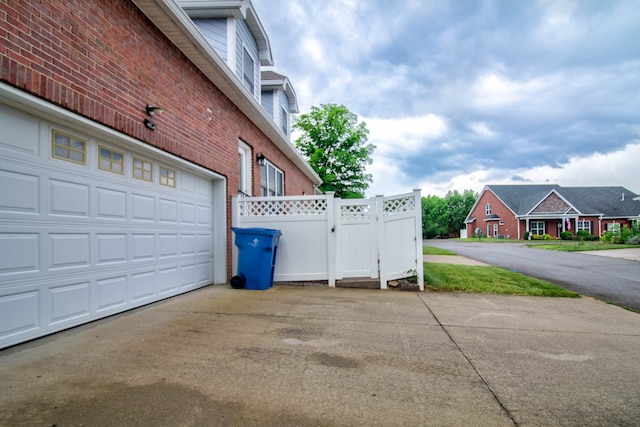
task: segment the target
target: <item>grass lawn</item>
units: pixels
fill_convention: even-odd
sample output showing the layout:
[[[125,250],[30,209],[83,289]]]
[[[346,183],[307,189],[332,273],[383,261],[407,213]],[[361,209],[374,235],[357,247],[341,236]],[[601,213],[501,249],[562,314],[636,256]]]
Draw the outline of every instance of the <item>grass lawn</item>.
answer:
[[[443,249],[430,246],[423,246],[423,254],[428,255],[456,255],[456,253]]]
[[[613,244],[609,244],[598,242],[575,242],[559,241],[552,243],[540,243],[526,244],[527,247],[568,252],[571,252],[601,250],[609,250],[631,248],[640,248],[640,245]]]
[[[493,294],[529,296],[564,297],[571,297],[580,298],[579,294],[566,290],[556,285],[497,267],[483,267],[434,263],[424,263],[425,290]]]

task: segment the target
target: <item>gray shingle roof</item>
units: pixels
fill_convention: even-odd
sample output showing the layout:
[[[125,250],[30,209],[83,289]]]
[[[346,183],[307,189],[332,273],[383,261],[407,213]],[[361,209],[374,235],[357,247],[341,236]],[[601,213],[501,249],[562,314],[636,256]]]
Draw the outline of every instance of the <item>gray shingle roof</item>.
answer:
[[[601,187],[562,187],[558,185],[488,185],[487,187],[498,197],[514,212],[518,215],[525,215],[538,204],[545,199],[550,192],[554,190],[565,199],[583,215],[602,215],[606,217],[631,217],[640,215],[640,202],[632,199],[638,195],[621,186]]]

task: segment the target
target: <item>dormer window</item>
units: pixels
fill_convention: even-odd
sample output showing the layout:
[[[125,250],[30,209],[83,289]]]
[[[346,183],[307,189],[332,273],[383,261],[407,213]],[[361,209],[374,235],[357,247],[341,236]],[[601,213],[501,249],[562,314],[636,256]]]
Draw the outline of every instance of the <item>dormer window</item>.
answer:
[[[243,79],[245,86],[249,89],[252,94],[254,94],[254,89],[255,83],[254,85],[255,71],[255,64],[253,59],[249,53],[246,48],[243,48]]]

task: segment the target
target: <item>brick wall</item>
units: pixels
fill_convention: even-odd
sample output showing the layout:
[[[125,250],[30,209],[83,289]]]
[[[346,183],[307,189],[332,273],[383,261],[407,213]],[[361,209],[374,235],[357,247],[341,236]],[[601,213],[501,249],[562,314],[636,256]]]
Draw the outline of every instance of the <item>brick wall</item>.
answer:
[[[227,177],[227,194],[236,194],[239,187],[238,156],[238,139],[242,138],[253,147],[254,153],[262,152],[285,173],[285,190],[287,194],[313,194],[313,184],[291,161],[158,30],[134,4],[125,0],[59,1],[27,0],[0,0],[0,80],[139,140],[209,169]],[[152,131],[144,126],[146,104],[164,106],[164,113],[154,118],[158,130]],[[255,167],[253,179],[254,194],[260,194],[259,168]],[[230,201],[227,201],[227,215],[230,219]]]
[[[487,232],[487,224],[491,224],[491,232],[489,237],[493,237],[493,224],[498,223],[498,234],[504,236],[508,235],[513,239],[518,239],[518,234],[517,221],[513,213],[497,198],[493,192],[486,190],[481,195],[478,202],[472,211],[470,216],[476,218],[474,222],[467,225],[467,233],[469,237],[472,236],[476,228],[480,228],[485,236]],[[499,216],[499,221],[483,221],[487,217],[486,210],[486,204],[491,204],[491,213]],[[524,233],[524,228],[521,228],[521,233]],[[505,222],[500,226],[500,221]]]

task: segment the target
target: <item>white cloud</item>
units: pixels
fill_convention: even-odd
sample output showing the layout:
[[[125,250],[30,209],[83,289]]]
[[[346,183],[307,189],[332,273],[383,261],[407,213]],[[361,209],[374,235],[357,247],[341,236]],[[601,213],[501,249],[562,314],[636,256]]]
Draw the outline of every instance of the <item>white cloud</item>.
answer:
[[[446,122],[443,118],[433,114],[428,114],[418,117],[407,117],[396,119],[372,118],[371,119],[363,118],[370,132],[368,141],[377,146],[376,150],[380,155],[388,157],[404,157],[418,153],[429,141],[440,137],[446,133],[448,128]]]

